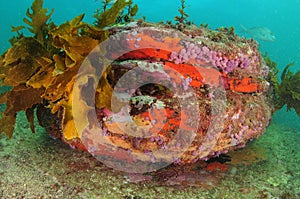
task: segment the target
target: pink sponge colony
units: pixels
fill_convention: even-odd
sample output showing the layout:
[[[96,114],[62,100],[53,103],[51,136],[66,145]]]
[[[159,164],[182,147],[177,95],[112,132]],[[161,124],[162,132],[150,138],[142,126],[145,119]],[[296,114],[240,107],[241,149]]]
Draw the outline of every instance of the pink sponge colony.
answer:
[[[239,53],[237,54],[236,58],[232,59],[229,59],[220,52],[212,50],[210,50],[207,46],[203,46],[199,45],[189,42],[185,42],[184,45],[185,46],[179,53],[177,52],[172,52],[170,56],[170,61],[174,61],[175,64],[186,63],[187,63],[191,60],[196,60],[196,62],[201,63],[205,62],[206,63],[210,63],[213,65],[217,67],[226,73],[230,73],[231,72],[236,68],[238,67],[243,68],[248,68],[250,65],[250,58],[246,55]]]

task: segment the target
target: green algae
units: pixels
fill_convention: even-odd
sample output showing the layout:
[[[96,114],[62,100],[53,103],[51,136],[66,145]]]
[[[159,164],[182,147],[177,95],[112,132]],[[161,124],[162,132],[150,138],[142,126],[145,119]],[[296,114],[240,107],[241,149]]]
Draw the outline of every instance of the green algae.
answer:
[[[300,71],[296,72],[295,74],[290,71],[289,68],[293,65],[295,64],[291,63],[286,66],[283,71],[281,77],[281,83],[278,87],[277,93],[276,93],[279,98],[278,103],[276,104],[279,109],[283,107],[286,103],[287,107],[287,110],[290,110],[292,107],[300,117],[300,86],[299,88],[300,82]]]
[[[273,95],[274,99],[273,99],[275,106],[276,110],[278,110],[282,108],[282,107],[286,105],[287,107],[287,111],[289,111],[293,108],[300,117],[300,86],[299,88],[300,82],[300,71],[298,71],[294,74],[288,69],[295,64],[291,63],[286,66],[285,67],[281,75],[280,80],[280,82],[278,78],[279,70],[277,67],[277,64],[270,59],[266,53],[263,57],[263,58],[267,66],[269,67],[268,80],[274,88],[274,91],[275,95]]]
[[[191,23],[186,19],[190,16],[189,15],[186,11],[187,6],[186,5],[186,0],[181,0],[180,2],[181,4],[179,8],[178,7],[179,16],[175,16],[174,19],[178,24],[184,24],[182,25],[189,24]]]

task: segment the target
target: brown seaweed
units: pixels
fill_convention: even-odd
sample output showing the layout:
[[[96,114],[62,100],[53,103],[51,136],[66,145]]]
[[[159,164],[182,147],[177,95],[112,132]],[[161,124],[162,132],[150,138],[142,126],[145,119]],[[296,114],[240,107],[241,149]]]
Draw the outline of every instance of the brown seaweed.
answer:
[[[44,9],[43,6],[43,0],[35,0],[32,5],[31,8],[31,12],[28,8],[26,14],[26,16],[30,19],[24,18],[23,20],[26,24],[30,26],[28,29],[29,31],[33,33],[39,42],[43,43],[45,39],[45,35],[47,35],[48,31],[48,27],[47,22],[50,18],[52,15],[54,11],[54,9],[52,9],[50,13],[47,16],[48,10],[49,9]]]
[[[116,23],[118,18],[122,13],[122,12],[126,7],[131,5],[132,3],[132,1],[121,0],[117,0],[111,7],[112,8],[107,9],[103,12],[99,13],[97,13],[93,16],[96,18],[96,26],[99,28],[104,28],[108,26],[110,26]],[[133,14],[135,15],[137,11],[137,6],[135,6],[131,14]]]
[[[20,31],[26,26],[12,27],[12,31],[17,32],[18,36],[12,39],[13,46],[0,58],[0,85],[11,86],[10,90],[0,96],[0,104],[6,104],[6,108],[2,114],[0,121],[1,133],[5,133],[8,137],[12,136],[16,119],[16,114],[20,111],[25,111],[32,131],[34,132],[33,117],[34,119],[34,110],[37,104],[44,105],[46,100],[47,107],[54,114],[59,110],[62,115],[63,122],[62,129],[66,138],[69,139],[78,137],[72,115],[72,105],[71,94],[75,78],[81,63],[94,47],[107,38],[108,34],[106,30],[100,29],[113,24],[123,9],[130,4],[122,0],[118,0],[105,14],[100,14],[101,26],[97,27],[82,22],[84,14],[78,16],[68,22],[68,21],[56,27],[53,23],[48,23],[53,11],[48,14],[48,9],[43,8],[43,0],[35,0],[30,9],[27,10],[26,15],[29,18],[24,18],[24,22],[29,25],[28,30],[35,35],[26,38]],[[107,91],[107,86],[100,84],[98,89]],[[115,12],[119,13],[116,16]]]
[[[286,66],[283,71],[281,77],[281,84],[278,86],[277,93],[276,93],[279,98],[276,105],[278,109],[282,108],[286,103],[287,107],[287,110],[290,110],[292,107],[300,117],[300,86],[299,88],[300,82],[300,71],[298,71],[294,74],[288,69],[295,63],[291,63]]]
[[[0,78],[2,77],[4,85],[14,86],[18,86],[17,85],[26,83],[30,78],[32,76],[39,70],[40,66],[36,59],[44,57],[49,58],[49,54],[43,46],[36,39],[29,37],[24,37],[14,44],[7,52],[4,57],[2,61],[3,65],[0,69]]]
[[[9,91],[0,97],[0,102],[5,100],[7,106],[4,112],[0,121],[1,131],[5,133],[8,137],[11,137],[14,129],[14,127],[16,120],[16,116],[17,112],[24,110],[28,111],[28,117],[29,121],[31,124],[31,128],[34,129],[29,109],[33,108],[36,104],[42,103],[42,99],[41,96],[44,91],[44,89],[35,89],[22,84],[17,86],[13,87],[13,89]]]

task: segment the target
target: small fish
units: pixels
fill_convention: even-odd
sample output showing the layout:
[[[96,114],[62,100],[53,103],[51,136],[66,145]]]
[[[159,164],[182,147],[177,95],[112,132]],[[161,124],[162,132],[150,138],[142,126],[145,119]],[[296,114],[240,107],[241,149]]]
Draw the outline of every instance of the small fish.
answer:
[[[248,29],[241,25],[242,31],[248,34],[255,39],[257,39],[263,41],[267,41],[271,42],[275,41],[276,37],[275,36],[270,29],[269,29],[265,27],[253,27]]]

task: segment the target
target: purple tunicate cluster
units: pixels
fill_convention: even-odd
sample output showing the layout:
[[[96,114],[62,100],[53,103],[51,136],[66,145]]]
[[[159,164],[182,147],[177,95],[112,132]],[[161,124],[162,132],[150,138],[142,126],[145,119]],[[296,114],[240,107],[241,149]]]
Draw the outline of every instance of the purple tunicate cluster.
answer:
[[[203,61],[209,63],[211,62],[212,63],[217,54],[215,51],[210,51],[210,49],[208,47],[204,46],[200,47],[194,43],[186,42],[185,44],[185,48],[181,49],[182,50],[178,53],[176,52],[172,52],[170,56],[170,60],[173,61],[174,61],[175,64],[185,63],[189,61],[191,59],[195,59],[198,61]]]
[[[206,46],[199,46],[193,43],[189,42],[185,42],[185,46],[179,53],[177,52],[172,52],[170,56],[170,61],[173,61],[175,64],[186,63],[192,59],[195,59],[197,62],[202,63],[204,62],[209,63],[219,68],[223,71],[227,73],[232,72],[235,68],[239,67],[242,68],[248,68],[250,65],[250,60],[248,56],[239,53],[235,59],[229,59],[226,57],[222,55],[222,53],[215,51],[211,50]]]

